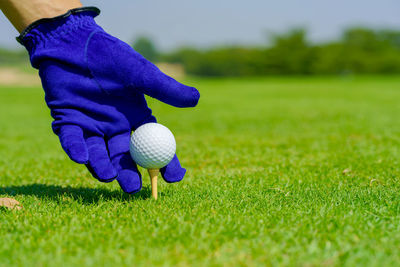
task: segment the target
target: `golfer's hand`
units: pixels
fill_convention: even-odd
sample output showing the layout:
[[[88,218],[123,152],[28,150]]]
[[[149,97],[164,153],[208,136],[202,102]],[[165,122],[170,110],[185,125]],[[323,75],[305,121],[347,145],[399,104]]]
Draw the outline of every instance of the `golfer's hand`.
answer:
[[[123,190],[128,193],[138,192],[142,187],[141,176],[129,153],[130,131],[147,122],[154,122],[155,118],[146,103],[144,93],[176,107],[195,107],[199,99],[199,93],[195,88],[186,86],[163,74],[159,69],[136,52],[127,44],[111,36],[95,23],[93,18],[98,14],[98,10],[93,8],[75,10],[63,17],[39,23],[23,34],[20,39],[29,52],[32,64],[39,72],[45,92],[45,98],[54,119],[53,130],[59,136],[62,147],[72,160],[78,163],[85,164],[94,177],[103,182],[109,182],[117,179]],[[183,178],[186,171],[175,156],[171,163],[160,170],[166,182],[177,182]]]

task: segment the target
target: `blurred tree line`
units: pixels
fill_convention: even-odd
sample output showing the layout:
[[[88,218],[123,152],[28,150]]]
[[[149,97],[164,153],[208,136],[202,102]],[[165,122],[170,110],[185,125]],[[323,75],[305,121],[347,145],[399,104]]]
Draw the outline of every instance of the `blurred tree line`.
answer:
[[[133,43],[133,47],[148,59],[154,62],[180,63],[188,74],[202,76],[252,76],[275,75],[318,75],[341,74],[400,74],[400,31],[390,30],[375,30],[364,28],[350,28],[343,33],[339,40],[323,43],[313,43],[308,41],[306,31],[302,29],[295,29],[286,33],[272,35],[270,44],[259,47],[233,46],[217,47],[206,49],[198,49],[191,47],[183,47],[171,52],[160,52],[152,40],[145,37],[140,37]],[[0,48],[0,65],[29,64],[28,54],[23,50],[13,51]]]
[[[0,66],[3,65],[8,65],[25,64],[29,64],[29,59],[27,54],[25,50],[10,50],[2,48],[0,48]]]
[[[361,74],[400,74],[400,31],[388,30],[374,30],[363,28],[352,28],[345,31],[339,40],[325,43],[314,44],[308,41],[306,31],[302,29],[295,29],[283,34],[273,34],[271,44],[264,47],[246,47],[242,46],[218,47],[205,50],[188,47],[184,47],[168,53],[159,53],[150,39],[141,36],[133,45],[136,50],[152,61],[159,61],[182,64],[188,74],[202,76],[252,76],[275,75]]]

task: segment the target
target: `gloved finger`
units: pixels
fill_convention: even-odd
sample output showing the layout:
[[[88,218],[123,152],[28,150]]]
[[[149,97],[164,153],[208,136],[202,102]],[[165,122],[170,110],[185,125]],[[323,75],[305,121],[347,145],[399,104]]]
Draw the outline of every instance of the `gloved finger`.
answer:
[[[89,159],[88,151],[83,135],[83,131],[79,126],[73,125],[63,125],[60,129],[58,134],[60,141],[62,147],[67,154],[70,158],[72,160],[80,164],[88,163],[87,162]]]
[[[141,175],[135,163],[130,156],[129,151],[130,133],[129,132],[117,135],[108,140],[108,146],[111,160],[114,167],[118,172],[118,176],[117,180],[121,187],[123,191],[130,194],[140,191],[142,187],[142,182]]]
[[[103,138],[98,136],[92,136],[88,138],[87,137],[86,142],[89,154],[89,161],[86,166],[93,176],[102,182],[110,182],[117,178],[118,173],[111,163],[106,146],[105,142]]]
[[[155,65],[143,58],[141,61],[141,68],[136,68],[131,72],[134,89],[138,90],[142,93],[176,107],[193,107],[197,105],[200,95],[196,88],[187,86],[179,82],[160,71]],[[141,57],[138,53],[134,53],[134,58]]]
[[[116,91],[115,89],[120,87],[118,83],[122,83],[124,86],[142,93],[174,106],[179,107],[193,107],[197,105],[200,95],[197,89],[182,84],[161,72],[154,64],[147,60],[133,49],[127,44],[107,34],[99,32],[95,32],[87,42],[86,56],[89,68],[92,74],[102,87],[108,90]]]
[[[164,167],[160,169],[161,174],[165,181],[169,183],[173,183],[181,181],[184,177],[186,173],[186,169],[182,167],[180,163],[176,154],[175,154],[173,158],[169,164]]]

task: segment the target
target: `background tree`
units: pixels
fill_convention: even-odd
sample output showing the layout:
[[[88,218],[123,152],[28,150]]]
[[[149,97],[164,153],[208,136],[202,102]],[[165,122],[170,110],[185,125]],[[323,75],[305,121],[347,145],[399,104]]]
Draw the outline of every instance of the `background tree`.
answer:
[[[159,54],[155,45],[153,41],[148,37],[144,36],[139,36],[133,43],[133,48],[147,59],[151,61],[157,61],[159,56]]]

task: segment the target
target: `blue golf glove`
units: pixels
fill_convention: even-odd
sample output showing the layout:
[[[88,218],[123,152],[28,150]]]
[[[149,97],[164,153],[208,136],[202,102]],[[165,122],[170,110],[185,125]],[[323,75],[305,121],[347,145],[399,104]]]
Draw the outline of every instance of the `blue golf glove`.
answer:
[[[135,51],[127,44],[108,34],[93,19],[101,12],[95,7],[86,7],[71,10],[67,13],[55,18],[39,20],[27,28],[17,39],[28,50],[32,66],[38,69],[45,92],[45,99],[54,120],[52,124],[53,131],[59,137],[62,147],[73,161],[85,165],[94,177],[103,182],[111,182],[116,178],[124,192],[131,193],[139,191],[142,186],[141,176],[129,153],[130,131],[145,123],[157,121],[156,120],[146,102],[144,94],[176,107],[193,107],[197,105],[200,95],[195,88],[186,86],[163,74],[158,68]],[[171,163],[160,170],[166,182],[177,182],[183,179],[186,171],[180,164],[176,154]]]

